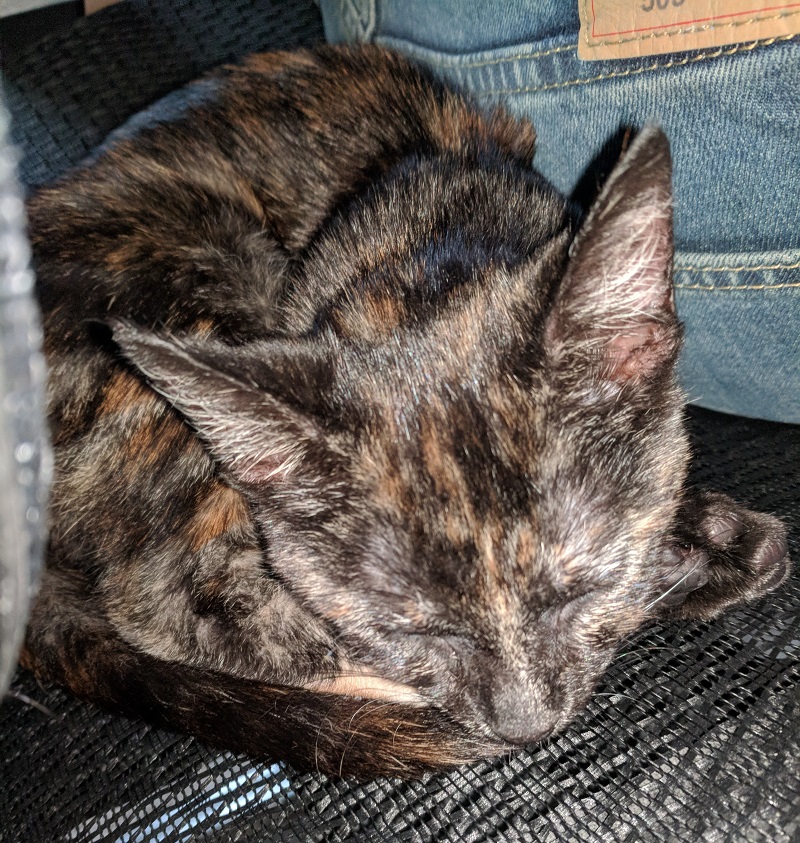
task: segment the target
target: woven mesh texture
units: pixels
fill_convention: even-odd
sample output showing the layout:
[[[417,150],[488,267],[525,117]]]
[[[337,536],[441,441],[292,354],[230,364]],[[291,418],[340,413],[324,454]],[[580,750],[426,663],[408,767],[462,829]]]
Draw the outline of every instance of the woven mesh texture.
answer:
[[[18,675],[13,693],[0,707],[0,843],[7,841],[321,841],[570,841],[790,843],[800,837],[800,579],[796,572],[788,586],[760,603],[729,614],[715,623],[655,627],[625,646],[587,709],[565,734],[530,751],[415,782],[329,780],[314,774],[299,775],[281,763],[260,763],[211,749],[192,739],[104,713]],[[318,14],[310,2],[179,1],[166,4],[130,2],[85,20],[68,35],[52,37],[34,54],[15,57],[6,67],[17,142],[24,147],[22,178],[30,185],[48,180],[79,160],[128,116],[211,65],[253,49],[312,43],[322,37]],[[697,454],[693,481],[785,518],[794,527],[789,543],[795,560],[800,557],[800,428],[691,411]]]
[[[27,187],[45,183],[82,159],[129,116],[212,67],[253,51],[313,45],[324,38],[319,11],[310,0],[218,0],[209,3],[196,0],[128,0],[78,22],[74,27],[37,41],[33,48],[4,57],[3,71],[7,104],[13,118],[11,136],[23,153],[19,168],[19,179]]]

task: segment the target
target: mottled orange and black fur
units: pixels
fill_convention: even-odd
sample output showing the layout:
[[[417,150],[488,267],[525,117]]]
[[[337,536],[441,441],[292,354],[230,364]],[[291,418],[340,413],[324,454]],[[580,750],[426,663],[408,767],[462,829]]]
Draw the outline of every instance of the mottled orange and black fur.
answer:
[[[376,48],[256,56],[211,78],[214,95],[168,124],[142,130],[31,199],[29,212],[50,371],[50,414],[57,459],[48,565],[23,654],[23,664],[90,700],[193,732],[217,744],[333,772],[406,773],[453,764],[542,738],[565,726],[587,699],[622,638],[656,617],[712,617],[730,604],[759,596],[781,583],[788,570],[784,529],[774,518],[746,511],[722,496],[684,491],[688,451],[673,368],[682,336],[672,303],[670,162],[666,139],[648,128],[631,144],[576,236],[564,200],[532,168],[534,130],[500,110],[488,114],[399,58]]]

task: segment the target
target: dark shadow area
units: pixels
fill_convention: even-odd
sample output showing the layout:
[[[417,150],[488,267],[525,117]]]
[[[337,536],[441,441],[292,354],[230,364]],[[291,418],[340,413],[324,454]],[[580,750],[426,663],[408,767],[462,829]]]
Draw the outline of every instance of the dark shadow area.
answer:
[[[69,2],[59,3],[0,19],[0,58],[4,63],[6,58],[28,47],[44,35],[67,29],[70,25],[83,16],[83,0],[69,0]]]
[[[621,126],[614,135],[610,137],[579,179],[570,197],[571,201],[585,213],[595,201],[600,191],[620,157],[630,144],[639,131],[629,126]]]

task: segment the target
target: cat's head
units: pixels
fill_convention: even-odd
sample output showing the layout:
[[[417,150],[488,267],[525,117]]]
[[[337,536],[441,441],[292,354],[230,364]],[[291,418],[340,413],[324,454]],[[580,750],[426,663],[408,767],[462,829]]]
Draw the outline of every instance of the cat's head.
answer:
[[[583,705],[619,642],[653,615],[665,545],[684,482],[687,451],[673,369],[680,342],[671,286],[672,236],[669,150],[663,134],[651,128],[640,135],[618,165],[575,239],[543,190],[548,221],[530,255],[510,262],[472,258],[469,248],[454,262],[452,249],[417,248],[402,267],[378,263],[380,281],[325,301],[312,332],[235,347],[209,340],[165,338],[120,324],[115,335],[125,353],[157,390],[169,398],[204,438],[231,483],[246,493],[276,572],[312,611],[325,618],[358,665],[413,688],[472,729],[512,744],[537,739],[564,725]],[[338,234],[329,259],[334,266],[347,246]],[[436,235],[422,226],[423,245]],[[437,273],[435,297],[429,279]]]

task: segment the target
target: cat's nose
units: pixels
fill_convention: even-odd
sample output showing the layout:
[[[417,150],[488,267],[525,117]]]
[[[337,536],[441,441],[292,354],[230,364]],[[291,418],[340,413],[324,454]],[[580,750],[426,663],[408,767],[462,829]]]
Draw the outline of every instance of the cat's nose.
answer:
[[[549,736],[555,729],[560,718],[558,712],[523,691],[512,689],[497,689],[492,693],[487,712],[492,730],[499,739],[510,744],[521,745],[535,743]]]
[[[553,717],[545,726],[538,717],[533,717],[533,723],[530,717],[520,718],[510,718],[496,719],[492,725],[495,736],[505,743],[520,746],[537,743],[553,733],[557,720]]]

